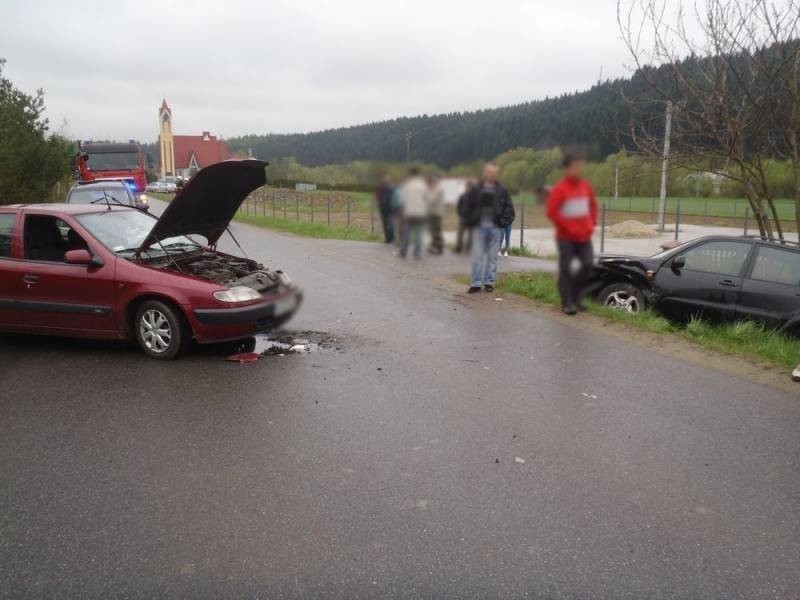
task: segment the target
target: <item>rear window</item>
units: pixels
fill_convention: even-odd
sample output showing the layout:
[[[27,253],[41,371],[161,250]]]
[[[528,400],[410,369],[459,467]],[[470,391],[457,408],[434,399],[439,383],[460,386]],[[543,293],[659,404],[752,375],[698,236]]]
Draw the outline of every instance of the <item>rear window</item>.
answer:
[[[796,286],[800,285],[800,252],[797,252],[764,246],[760,246],[757,255],[750,278],[755,280]]]
[[[107,189],[89,188],[76,188],[70,193],[68,202],[74,204],[105,204],[107,199],[110,204],[117,204],[130,205],[130,201],[126,190],[122,188],[111,188]]]
[[[0,214],[0,257],[11,257],[11,248],[13,227],[16,219],[16,214],[5,213],[7,214]]]

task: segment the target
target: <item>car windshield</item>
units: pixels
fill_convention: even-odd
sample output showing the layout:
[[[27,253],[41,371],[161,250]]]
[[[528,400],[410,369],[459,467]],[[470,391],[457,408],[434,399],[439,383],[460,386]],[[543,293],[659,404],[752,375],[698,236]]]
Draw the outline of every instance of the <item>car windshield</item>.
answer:
[[[121,188],[100,189],[96,188],[76,188],[70,193],[68,203],[85,204],[96,204],[105,203],[107,199],[109,203],[123,204],[128,205],[130,202],[127,191]]]
[[[76,218],[97,240],[110,250],[121,255],[134,254],[141,245],[156,223],[156,218],[137,210],[129,210],[121,211],[117,210],[79,215]],[[167,254],[189,252],[201,248],[200,244],[185,236],[176,236],[164,239],[147,249],[145,256],[155,256]]]
[[[139,156],[138,152],[125,152],[99,153],[93,152],[88,155],[87,168],[92,171],[107,170],[133,170],[138,169],[140,165]]]

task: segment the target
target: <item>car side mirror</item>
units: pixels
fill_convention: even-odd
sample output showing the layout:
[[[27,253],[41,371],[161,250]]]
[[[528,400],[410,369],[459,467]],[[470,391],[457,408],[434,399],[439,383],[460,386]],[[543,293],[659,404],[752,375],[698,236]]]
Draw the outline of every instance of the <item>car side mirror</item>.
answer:
[[[678,256],[672,260],[671,267],[673,270],[678,271],[685,267],[686,261],[685,256]]]
[[[94,257],[88,250],[82,249],[76,249],[65,252],[64,262],[68,264],[92,266],[99,267],[104,265],[103,261],[98,257]]]

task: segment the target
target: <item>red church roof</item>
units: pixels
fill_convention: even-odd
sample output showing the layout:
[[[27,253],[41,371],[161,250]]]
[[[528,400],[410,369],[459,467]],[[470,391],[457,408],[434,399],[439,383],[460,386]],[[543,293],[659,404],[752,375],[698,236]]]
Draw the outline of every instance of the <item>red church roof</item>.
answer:
[[[230,157],[230,152],[225,142],[206,132],[199,136],[184,135],[173,135],[175,169],[189,169],[192,154],[194,154],[198,168],[203,168],[209,165],[226,160]]]

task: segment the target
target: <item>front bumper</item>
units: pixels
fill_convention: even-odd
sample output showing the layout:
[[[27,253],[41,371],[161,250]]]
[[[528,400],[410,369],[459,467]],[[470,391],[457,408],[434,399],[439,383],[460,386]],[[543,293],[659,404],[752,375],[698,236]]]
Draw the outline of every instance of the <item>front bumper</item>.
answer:
[[[255,304],[240,307],[218,308],[197,308],[192,310],[194,335],[197,341],[203,343],[235,339],[247,337],[256,333],[268,331],[277,327],[291,318],[302,302],[302,293],[299,288],[293,287],[270,296]]]

